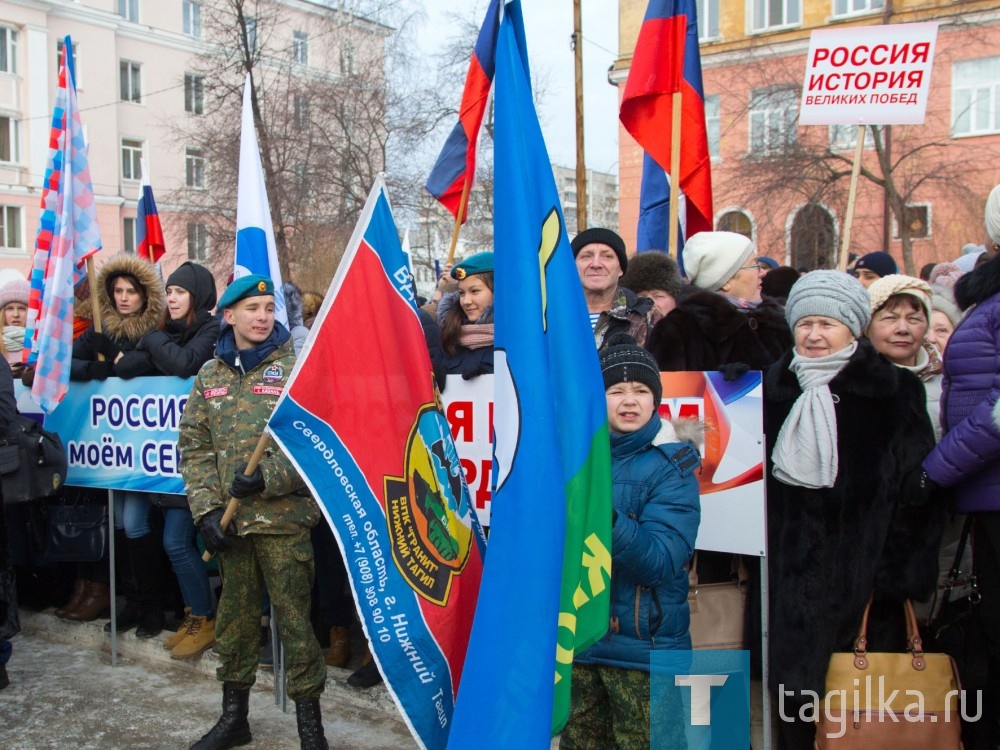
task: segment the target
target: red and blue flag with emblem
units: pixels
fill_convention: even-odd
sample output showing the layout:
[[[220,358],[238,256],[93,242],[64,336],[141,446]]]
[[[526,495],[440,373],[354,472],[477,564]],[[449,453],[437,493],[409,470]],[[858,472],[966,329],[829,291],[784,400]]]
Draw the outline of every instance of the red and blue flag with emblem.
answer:
[[[667,249],[669,230],[669,180],[667,176],[671,161],[672,113],[673,93],[681,92],[681,141],[679,187],[683,194],[678,213],[684,231],[678,236],[686,238],[698,232],[711,230],[713,220],[711,174],[695,0],[650,0],[636,45],[620,108],[620,121],[645,152],[640,198],[640,213],[637,237],[637,250]]]
[[[373,655],[389,691],[420,747],[445,748],[482,575],[485,541],[434,381],[427,345],[417,311],[409,261],[402,250],[381,177],[370,193],[355,232],[292,374],[267,427],[303,477],[335,533],[351,577],[352,590]],[[381,312],[364,326],[357,326],[358,310],[376,309]]]
[[[49,151],[41,198],[41,211],[35,243],[30,279],[31,285],[22,361],[35,367],[32,396],[45,413],[51,413],[67,393],[72,354],[74,287],[84,276],[83,268],[88,258],[101,250],[102,246],[82,124],[77,103],[74,75],[72,69],[72,41],[68,35],[64,41],[49,142]]]
[[[454,216],[458,216],[459,206],[467,181],[470,188],[475,175],[476,163],[476,145],[494,76],[497,32],[499,23],[500,0],[491,0],[472,54],[459,110],[459,119],[450,134],[426,182],[426,189]],[[466,218],[463,210],[462,222]]]

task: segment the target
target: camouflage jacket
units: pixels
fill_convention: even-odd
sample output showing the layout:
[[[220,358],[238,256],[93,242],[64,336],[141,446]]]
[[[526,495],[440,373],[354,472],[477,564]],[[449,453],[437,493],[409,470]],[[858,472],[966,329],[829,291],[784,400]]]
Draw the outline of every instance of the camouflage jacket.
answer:
[[[635,337],[638,347],[644,347],[649,331],[663,317],[650,298],[639,297],[629,290],[619,286],[610,310],[602,312],[599,317],[594,329],[595,342],[598,349],[603,348],[605,341],[612,335],[618,333],[627,333]]]
[[[244,375],[217,356],[204,365],[197,375],[179,426],[180,467],[193,516],[197,520],[213,508],[226,506],[229,499],[228,490],[238,463],[249,460],[292,370],[295,360],[292,342],[288,340],[269,354],[259,365]],[[316,525],[320,516],[319,510],[294,467],[277,446],[271,443],[260,464],[265,484],[264,492],[241,499],[235,522],[239,534],[291,534]]]

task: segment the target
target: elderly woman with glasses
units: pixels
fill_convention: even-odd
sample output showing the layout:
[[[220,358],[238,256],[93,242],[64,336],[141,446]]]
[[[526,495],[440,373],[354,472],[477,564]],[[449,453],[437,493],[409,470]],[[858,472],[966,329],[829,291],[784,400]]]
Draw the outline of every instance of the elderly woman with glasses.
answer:
[[[677,306],[655,326],[646,343],[662,371],[723,370],[729,379],[749,370],[764,370],[792,346],[792,337],[781,307],[775,300],[761,298],[761,272],[755,243],[744,235],[722,231],[697,233],[685,244],[683,256],[684,268],[691,286],[679,294]]]

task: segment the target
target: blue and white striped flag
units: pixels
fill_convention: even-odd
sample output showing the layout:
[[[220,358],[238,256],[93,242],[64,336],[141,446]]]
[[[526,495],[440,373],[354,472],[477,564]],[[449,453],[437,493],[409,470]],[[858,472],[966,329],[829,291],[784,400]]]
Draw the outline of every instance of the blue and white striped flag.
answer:
[[[247,73],[243,95],[236,226],[237,224],[234,278],[257,274],[269,276],[274,284],[276,319],[284,325],[288,325],[280,271],[264,177],[252,112],[251,97],[252,77]]]

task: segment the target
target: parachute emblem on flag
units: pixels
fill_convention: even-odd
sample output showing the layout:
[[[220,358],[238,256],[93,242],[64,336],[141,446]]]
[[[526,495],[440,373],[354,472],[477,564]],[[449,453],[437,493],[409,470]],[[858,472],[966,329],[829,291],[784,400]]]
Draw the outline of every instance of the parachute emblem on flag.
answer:
[[[464,473],[453,442],[445,439],[450,427],[436,404],[428,402],[418,411],[407,441],[404,477],[385,476],[386,513],[391,535],[392,556],[401,574],[419,596],[439,606],[447,604],[453,578],[465,569],[474,541],[470,520],[459,515],[465,482]],[[475,512],[469,507],[465,515]]]

